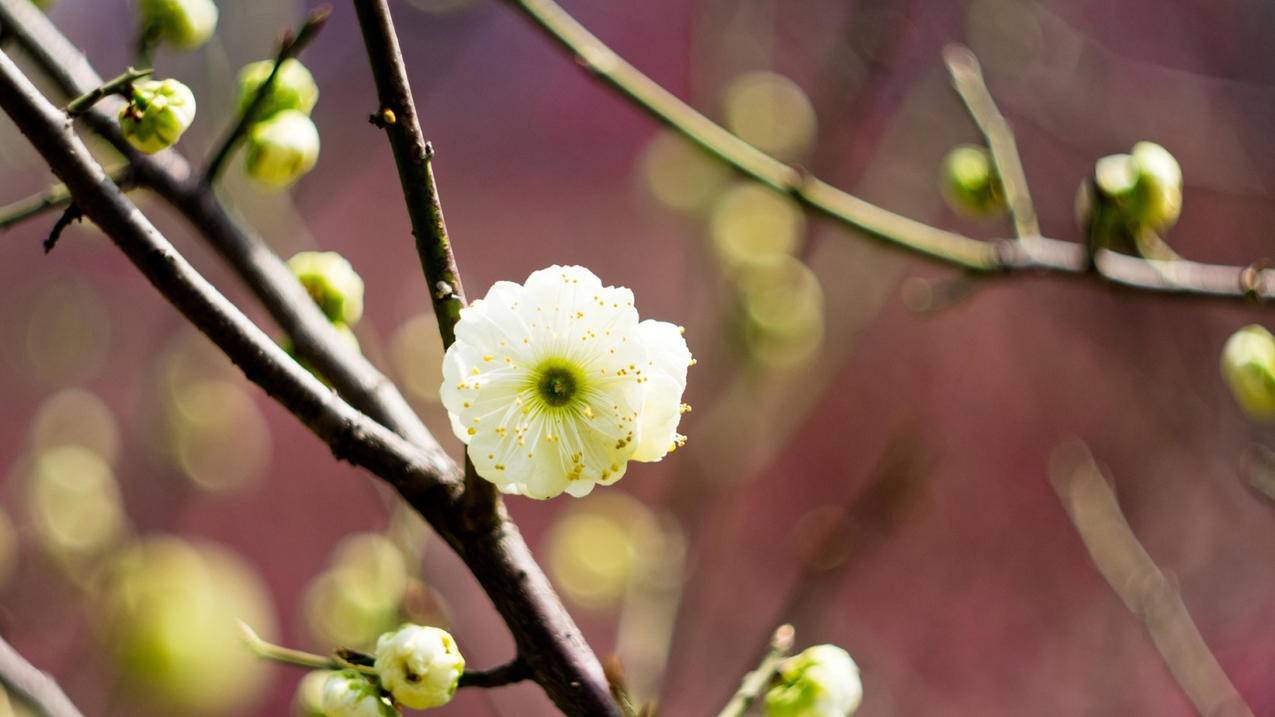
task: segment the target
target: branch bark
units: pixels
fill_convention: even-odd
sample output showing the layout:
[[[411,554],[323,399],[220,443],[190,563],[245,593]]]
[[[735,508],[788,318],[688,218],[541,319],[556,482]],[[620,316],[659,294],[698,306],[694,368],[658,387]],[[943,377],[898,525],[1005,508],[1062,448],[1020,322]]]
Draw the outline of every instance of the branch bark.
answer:
[[[1080,244],[1042,237],[1023,242],[1004,240],[985,242],[918,222],[867,202],[760,151],[712,121],[638,71],[551,0],[506,0],[572,56],[579,65],[639,108],[743,174],[780,193],[789,195],[808,209],[892,247],[977,274],[988,275],[1027,272],[1094,278],[1113,286],[1149,292],[1228,299],[1275,299],[1275,270],[1180,261],[1156,263],[1101,249],[1090,263],[1087,248]]]
[[[84,717],[51,677],[34,666],[5,641],[0,638],[0,683],[12,694],[16,695],[38,710],[44,717]]]

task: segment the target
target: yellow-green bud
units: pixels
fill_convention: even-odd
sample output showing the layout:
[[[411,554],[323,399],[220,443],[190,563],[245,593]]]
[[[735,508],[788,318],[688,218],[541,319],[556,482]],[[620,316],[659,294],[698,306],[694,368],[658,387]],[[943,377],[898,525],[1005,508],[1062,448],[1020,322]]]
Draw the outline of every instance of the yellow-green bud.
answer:
[[[811,647],[799,654],[784,661],[778,669],[775,683],[765,695],[765,710],[768,717],[847,717],[857,710],[862,700],[863,690],[857,665],[846,651],[838,647],[824,644]]]
[[[1275,421],[1275,337],[1264,327],[1257,325],[1249,325],[1234,333],[1225,344],[1221,357],[1221,372],[1235,399],[1245,413],[1251,418],[1262,421]]]
[[[194,49],[206,43],[215,30],[219,13],[216,5],[210,0],[138,0],[139,19],[144,32],[152,34],[159,39],[181,49]]]
[[[193,94],[187,86],[173,79],[152,80],[135,83],[132,92],[132,101],[120,111],[120,124],[123,134],[134,147],[145,153],[154,153],[173,145],[192,123],[196,113],[196,102]]]
[[[1005,207],[1003,188],[987,148],[971,145],[961,145],[951,150],[944,159],[942,167],[942,186],[943,194],[948,203],[955,211],[972,216],[981,216],[1000,211]]]
[[[42,9],[46,9],[52,5],[56,0],[32,0],[33,4]]]
[[[363,281],[353,268],[349,261],[336,252],[317,252],[309,251],[296,254],[288,262],[289,267],[331,322],[352,325],[358,322],[362,315],[364,286]]]
[[[319,156],[320,142],[317,128],[307,115],[297,110],[285,110],[254,125],[248,136],[245,156],[246,168],[249,175],[265,185],[282,188],[290,185],[314,167]]]
[[[1113,249],[1127,253],[1135,253],[1136,223],[1131,220],[1137,200],[1136,190],[1138,178],[1137,167],[1130,154],[1117,154],[1100,158],[1095,164],[1093,173],[1081,183],[1076,196],[1075,211],[1077,223],[1083,230],[1092,247]]]
[[[319,90],[311,73],[301,62],[294,58],[289,58],[282,63],[268,92],[254,116],[258,119],[266,119],[284,110],[296,110],[309,115],[318,100]],[[264,60],[246,65],[240,72],[238,78],[239,95],[238,106],[240,113],[244,112],[255,98],[259,88],[269,76],[274,67],[274,60]]]
[[[1137,173],[1137,222],[1158,232],[1168,229],[1176,222],[1181,212],[1183,193],[1183,176],[1179,163],[1163,146],[1149,142],[1140,142],[1134,145],[1131,154]]]
[[[406,625],[397,631],[383,634],[377,641],[375,668],[381,684],[393,697],[395,701],[413,709],[426,709],[445,705],[452,699],[464,670],[465,662],[452,636],[439,628],[414,625]]]
[[[321,701],[322,712],[327,717],[399,717],[399,712],[382,698],[376,685],[366,677],[353,670],[330,673],[324,684]]]

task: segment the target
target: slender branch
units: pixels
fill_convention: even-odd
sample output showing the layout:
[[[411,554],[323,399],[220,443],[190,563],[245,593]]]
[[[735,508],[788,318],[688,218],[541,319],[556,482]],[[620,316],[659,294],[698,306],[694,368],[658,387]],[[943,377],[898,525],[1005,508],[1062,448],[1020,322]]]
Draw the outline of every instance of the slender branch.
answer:
[[[748,709],[765,691],[781,664],[787,656],[792,647],[794,639],[794,631],[791,625],[782,625],[774,633],[768,651],[757,668],[745,676],[738,690],[717,717],[742,717]]]
[[[917,222],[864,201],[761,152],[702,115],[627,63],[551,0],[507,0],[575,58],[582,67],[637,106],[743,174],[780,193],[788,194],[809,209],[888,245],[972,272],[990,274],[1020,271],[1039,271],[1060,275],[1097,277],[1114,286],[1151,292],[1234,299],[1275,299],[1275,270],[1181,262],[1165,277],[1141,260],[1105,250],[1098,251],[1092,264],[1084,245],[1041,237],[1029,242],[1011,244],[1004,241],[985,242]]]
[[[263,639],[246,623],[241,621],[240,624],[243,640],[251,651],[260,658],[310,669],[340,669],[339,665],[333,658],[273,644]]]
[[[311,11],[305,20],[295,33],[287,32],[282,40],[273,65],[267,77],[257,88],[252,100],[241,111],[236,122],[220,141],[204,172],[202,181],[206,185],[213,185],[238,144],[248,132],[256,115],[266,101],[284,62],[297,56],[321,31],[331,14],[331,6],[323,5]]]
[[[153,69],[135,69],[131,67],[122,74],[104,83],[98,87],[74,99],[68,103],[65,110],[67,114],[74,117],[82,114],[102,99],[111,95],[119,95],[127,97],[131,93],[133,84],[138,80],[152,75]]]
[[[5,641],[0,637],[0,682],[6,690],[20,697],[46,717],[84,717],[51,677],[34,666]]]
[[[968,48],[960,45],[950,45],[944,48],[943,55],[955,88],[972,118],[985,138],[1004,191],[1006,202],[1012,217],[1017,238],[1030,240],[1040,236],[1040,228],[1015,140],[1009,124],[1000,112],[985,83],[977,58]]]
[[[42,244],[44,253],[48,254],[53,250],[64,232],[73,223],[81,221],[84,216],[83,212],[75,203],[70,203],[56,221],[49,234]]]
[[[1051,482],[1097,568],[1131,613],[1142,622],[1172,676],[1203,717],[1217,717],[1253,714],[1224,672],[1196,627],[1173,581],[1160,570],[1138,540],[1122,513],[1113,490],[1085,447],[1077,444],[1060,449],[1054,458]]]
[[[446,226],[432,167],[434,151],[423,133],[387,0],[354,0],[380,102],[378,125],[385,130],[395,159],[419,257],[430,294],[444,349],[455,341],[455,325],[466,302],[464,291]],[[467,458],[465,470],[467,514],[476,521],[490,520],[499,498],[493,485],[481,477]]]
[[[90,127],[124,155],[137,173],[139,183],[156,191],[188,219],[237,271],[293,341],[298,351],[335,385],[339,394],[418,447],[432,464],[444,467],[448,486],[459,484],[463,474],[442,450],[395,386],[358,353],[347,348],[288,268],[260,238],[234,220],[210,190],[191,178],[190,166],[174,151],[142,156],[121,135],[112,117],[93,109],[85,116]],[[443,492],[399,483],[394,486],[466,563],[510,630],[532,677],[568,715],[614,714],[614,708],[596,703],[596,685],[606,684],[597,660],[546,578],[517,529],[497,503],[495,521],[472,522],[450,488]],[[101,83],[83,55],[27,0],[0,0],[0,28],[7,29],[26,53],[70,96]]]
[[[460,680],[460,687],[468,687],[491,688],[510,685],[530,678],[530,672],[525,663],[520,659],[516,658],[511,661],[502,665],[486,670],[466,670]]]

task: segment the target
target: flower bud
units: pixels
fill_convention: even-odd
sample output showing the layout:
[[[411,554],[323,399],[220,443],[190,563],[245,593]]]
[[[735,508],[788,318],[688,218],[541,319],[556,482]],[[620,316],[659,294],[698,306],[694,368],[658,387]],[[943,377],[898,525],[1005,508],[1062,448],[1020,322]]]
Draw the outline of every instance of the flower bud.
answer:
[[[951,207],[957,212],[972,216],[983,216],[1002,210],[1005,206],[1003,189],[988,149],[972,145],[961,145],[950,151],[943,160],[942,187],[944,196]]]
[[[357,323],[363,312],[364,283],[347,259],[335,252],[318,252],[308,251],[299,253],[287,261],[289,267],[330,321],[350,325]]]
[[[776,684],[765,694],[765,710],[768,717],[847,717],[857,710],[862,700],[863,692],[858,667],[848,653],[839,647],[825,644],[811,647],[799,654],[784,661],[778,669]]]
[[[382,686],[391,693],[395,701],[413,709],[426,709],[447,704],[454,694],[466,664],[452,636],[439,628],[414,625],[407,625],[394,632],[385,633],[378,639],[375,660],[375,668]]]
[[[317,161],[320,149],[320,141],[317,129],[308,116],[298,110],[285,110],[254,125],[247,137],[246,168],[249,175],[265,185],[282,188],[290,185],[313,168]]]
[[[1171,227],[1177,220],[1181,212],[1183,192],[1183,177],[1179,163],[1163,146],[1149,142],[1138,142],[1132,149],[1131,156],[1137,171],[1137,206],[1139,223],[1156,231],[1162,231]]]
[[[382,698],[375,684],[359,673],[347,670],[333,673],[325,680],[321,701],[322,710],[325,717],[399,717],[399,712]]]
[[[1221,357],[1221,372],[1237,402],[1245,413],[1251,418],[1262,421],[1275,420],[1275,337],[1264,327],[1254,324],[1245,327],[1234,333],[1225,344]]]
[[[1129,253],[1136,253],[1135,240],[1135,223],[1131,219],[1136,201],[1137,169],[1132,157],[1127,154],[1117,154],[1100,158],[1095,164],[1093,173],[1083,181],[1078,190],[1075,203],[1076,222],[1084,231],[1087,240],[1093,248],[1106,248]]]
[[[319,90],[309,70],[298,59],[290,58],[282,63],[270,88],[254,116],[257,119],[266,119],[284,110],[296,110],[308,115],[318,100]],[[238,106],[240,114],[246,111],[256,96],[259,88],[269,76],[274,67],[274,60],[264,60],[246,65],[240,72],[238,78],[239,93]]]
[[[133,85],[131,102],[122,109],[120,115],[121,129],[130,143],[140,151],[148,154],[157,152],[174,144],[192,123],[195,117],[196,105],[195,97],[188,87],[172,78],[160,81],[152,80],[139,82]]]
[[[218,18],[218,7],[210,0],[139,0],[140,23],[144,31],[180,49],[194,49],[206,43],[215,30]]]
[[[42,9],[46,9],[51,6],[55,0],[32,0],[33,4]]]

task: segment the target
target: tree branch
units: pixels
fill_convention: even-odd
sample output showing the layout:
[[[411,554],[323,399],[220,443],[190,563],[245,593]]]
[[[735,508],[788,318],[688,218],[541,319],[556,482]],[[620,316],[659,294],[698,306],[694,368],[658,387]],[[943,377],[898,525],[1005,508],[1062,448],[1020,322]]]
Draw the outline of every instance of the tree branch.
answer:
[[[125,96],[132,92],[132,86],[138,80],[149,76],[153,73],[153,69],[135,69],[130,67],[127,71],[69,102],[65,109],[66,113],[73,117],[82,114],[102,99],[111,95],[118,95]]]
[[[47,717],[84,717],[74,705],[51,677],[31,664],[9,644],[0,637],[0,682],[9,692],[18,696]]]
[[[272,68],[266,79],[258,86],[252,100],[240,113],[235,124],[229,129],[218,145],[204,172],[202,180],[203,184],[211,186],[217,179],[234,150],[252,125],[255,116],[267,98],[283,63],[287,60],[297,56],[318,34],[326,23],[331,13],[331,6],[323,5],[311,11],[296,33],[287,32],[281,42]]]
[[[1141,620],[1170,673],[1203,717],[1252,716],[1252,712],[1229,680],[1197,629],[1174,583],[1160,570],[1140,543],[1122,514],[1114,492],[1084,446],[1077,444],[1059,449],[1052,462],[1051,482],[1098,570],[1134,616]]]
[[[981,275],[1036,271],[1057,275],[1098,278],[1113,286],[1149,292],[1234,299],[1275,299],[1275,274],[1274,270],[1179,261],[1167,268],[1106,250],[1096,252],[1092,265],[1084,245],[1041,237],[1029,242],[981,241],[909,219],[867,202],[761,152],[701,114],[631,66],[551,0],[507,0],[575,58],[582,67],[637,106],[743,174],[780,193],[787,194],[807,208],[890,246]]]
[[[466,519],[466,512],[450,487],[459,484],[463,474],[443,451],[395,387],[360,354],[347,348],[285,264],[257,237],[235,222],[213,194],[191,178],[190,166],[173,151],[141,156],[126,143],[112,117],[96,109],[86,114],[87,124],[128,158],[141,184],[154,190],[177,208],[235,268],[293,340],[297,349],[349,400],[417,446],[431,463],[445,468],[447,491],[413,490],[401,483],[394,486],[464,560],[505,621],[531,674],[560,708],[569,715],[614,714],[615,706],[597,702],[598,687],[605,693],[605,680],[597,660],[554,592],[517,529],[497,504],[495,519],[475,523]],[[0,0],[0,24],[70,96],[101,82],[87,61],[28,0]]]
[[[40,193],[0,208],[0,231],[6,231],[23,222],[52,210],[65,207],[70,204],[70,194],[63,185],[57,184]],[[133,184],[130,167],[124,167],[111,173],[112,181],[127,191]]]
[[[792,626],[786,624],[779,627],[772,636],[768,651],[757,668],[745,676],[738,690],[717,717],[742,717],[747,711],[765,692],[781,663],[786,659],[794,641],[794,631]]]
[[[955,88],[986,141],[1003,188],[1006,202],[1012,217],[1017,238],[1031,240],[1040,236],[1040,228],[1015,140],[1011,129],[996,105],[986,85],[977,59],[968,48],[960,45],[950,45],[944,48],[943,55]]]

